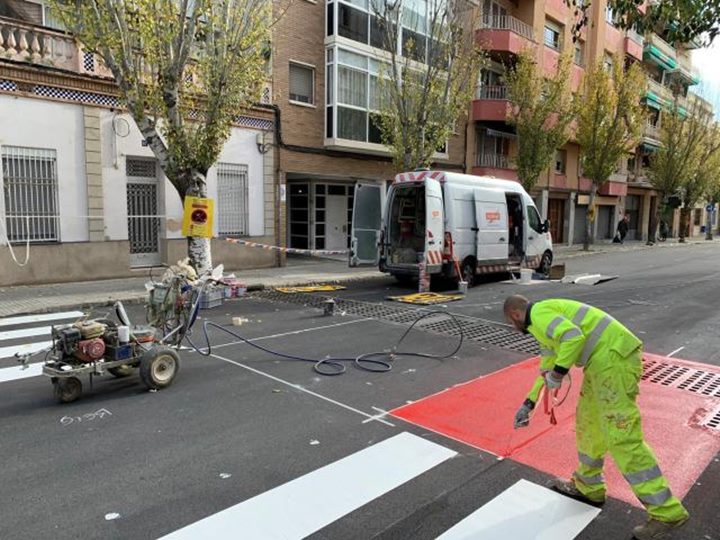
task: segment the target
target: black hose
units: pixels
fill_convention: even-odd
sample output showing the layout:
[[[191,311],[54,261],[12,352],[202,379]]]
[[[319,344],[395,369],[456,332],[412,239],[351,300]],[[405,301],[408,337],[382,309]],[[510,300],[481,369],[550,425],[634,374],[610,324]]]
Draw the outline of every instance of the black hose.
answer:
[[[209,327],[216,328],[259,350],[281,358],[314,363],[313,369],[319,374],[327,376],[333,376],[340,375],[346,372],[345,362],[353,362],[356,368],[373,373],[383,373],[391,370],[393,361],[399,357],[410,357],[443,360],[453,357],[462,347],[464,340],[464,334],[463,327],[453,314],[446,311],[428,311],[417,318],[406,330],[397,342],[391,351],[365,353],[355,357],[329,357],[322,359],[311,358],[279,352],[254,343],[252,339],[246,338],[235,331],[206,319],[203,324],[203,332],[207,348],[201,349],[190,339],[190,332],[185,333],[185,338],[195,351],[202,356],[209,356],[213,353],[208,331]],[[458,329],[458,342],[455,348],[448,354],[440,355],[398,350],[412,329],[421,321],[429,316],[443,314],[449,316]]]

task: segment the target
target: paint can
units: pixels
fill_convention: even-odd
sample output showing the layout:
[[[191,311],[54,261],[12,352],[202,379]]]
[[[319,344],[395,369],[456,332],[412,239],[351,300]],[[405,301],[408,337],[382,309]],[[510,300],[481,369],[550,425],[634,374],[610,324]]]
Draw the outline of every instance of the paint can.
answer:
[[[531,283],[533,271],[532,269],[526,269],[524,268],[520,270],[520,283],[527,284]]]
[[[458,289],[460,294],[467,294],[468,288],[468,282],[464,281],[459,281],[458,285]]]
[[[336,306],[335,301],[331,298],[330,298],[323,303],[323,312],[325,316],[334,316],[335,304]]]
[[[129,333],[129,327],[127,326],[118,326],[117,328],[118,336],[118,340],[120,344],[124,344],[128,343],[130,338]]]

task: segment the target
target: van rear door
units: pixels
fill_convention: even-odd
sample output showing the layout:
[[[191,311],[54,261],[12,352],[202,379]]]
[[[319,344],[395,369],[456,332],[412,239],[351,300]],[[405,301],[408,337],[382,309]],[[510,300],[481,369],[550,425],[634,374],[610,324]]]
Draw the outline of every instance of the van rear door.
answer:
[[[425,189],[425,198],[426,214],[425,221],[426,225],[425,246],[425,257],[426,267],[428,272],[436,272],[441,270],[443,254],[444,232],[443,196],[441,183],[437,180],[428,177],[424,179]]]
[[[353,267],[378,265],[380,256],[379,244],[382,227],[382,218],[385,206],[385,198],[386,194],[384,185],[358,182],[355,188],[352,219],[351,242],[351,247],[349,255],[349,266]]]
[[[508,221],[507,204],[504,192],[486,189],[476,189],[474,193],[476,225],[476,256],[479,264],[488,263],[499,263],[508,261]]]

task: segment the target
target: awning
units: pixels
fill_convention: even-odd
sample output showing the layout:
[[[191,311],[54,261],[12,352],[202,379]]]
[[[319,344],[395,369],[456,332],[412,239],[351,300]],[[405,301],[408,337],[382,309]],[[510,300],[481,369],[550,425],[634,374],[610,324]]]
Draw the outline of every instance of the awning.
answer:
[[[673,70],[677,67],[677,63],[675,59],[671,58],[658,49],[657,47],[651,44],[646,44],[644,54],[647,58],[666,70]]]
[[[666,105],[666,100],[658,96],[651,91],[647,91],[645,96],[646,98],[646,104],[650,107],[652,107],[659,110],[663,109]]]
[[[502,131],[495,130],[490,128],[485,128],[487,135],[494,137],[500,138],[511,139],[517,139],[517,134],[513,133]]]
[[[649,152],[653,152],[657,151],[660,147],[659,143],[656,143],[652,141],[645,140],[641,145],[641,149],[644,151]]]

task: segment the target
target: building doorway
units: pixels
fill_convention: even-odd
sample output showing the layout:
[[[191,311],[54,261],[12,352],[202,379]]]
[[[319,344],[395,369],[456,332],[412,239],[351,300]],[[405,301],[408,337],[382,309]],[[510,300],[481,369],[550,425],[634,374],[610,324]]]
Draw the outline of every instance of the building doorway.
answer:
[[[625,213],[629,218],[629,226],[627,238],[633,240],[639,240],[641,235],[641,219],[642,217],[640,212],[641,204],[641,197],[637,195],[627,195],[625,203]]]
[[[612,219],[613,215],[614,206],[602,205],[604,206],[598,206],[598,212],[597,217],[598,221],[597,226],[597,231],[596,235],[598,239],[610,239],[615,235],[612,227],[613,223]]]
[[[548,218],[550,222],[550,230],[553,243],[559,244],[565,242],[564,235],[565,199],[549,199],[548,204]]]
[[[331,250],[342,250],[346,249],[348,232],[347,221],[347,195],[328,195],[326,199],[325,249]]]
[[[142,267],[158,265],[161,261],[159,249],[160,231],[157,172],[156,161],[149,159],[127,158],[126,163],[127,189],[126,196],[127,203],[128,237],[130,249],[130,267]]]

